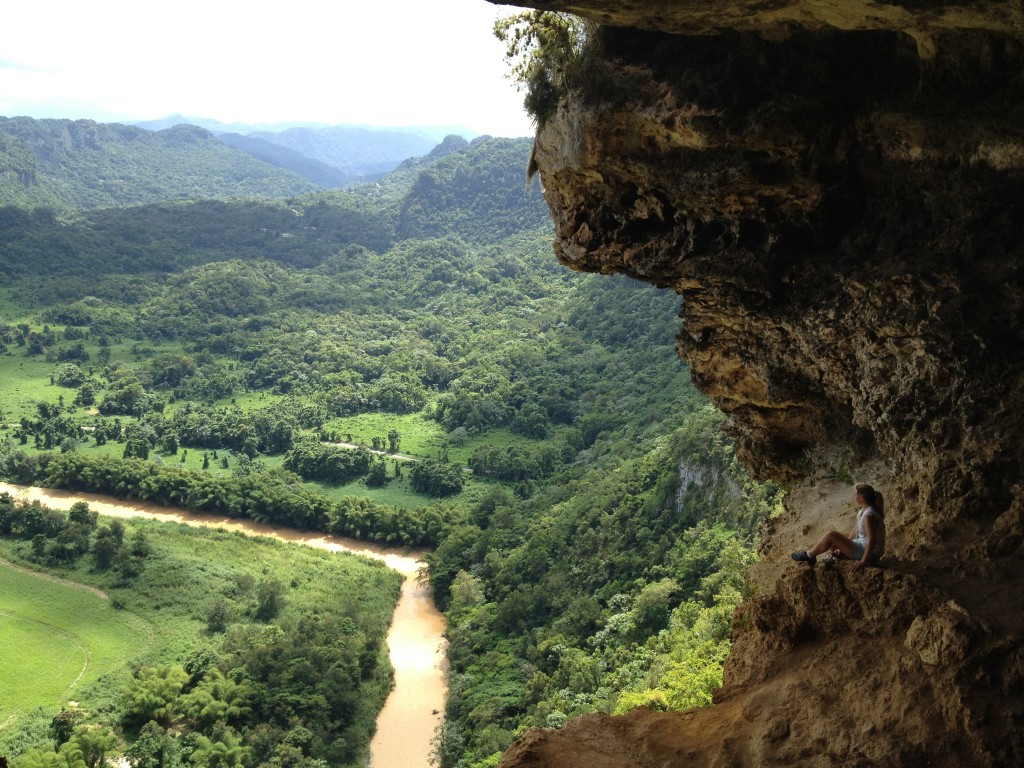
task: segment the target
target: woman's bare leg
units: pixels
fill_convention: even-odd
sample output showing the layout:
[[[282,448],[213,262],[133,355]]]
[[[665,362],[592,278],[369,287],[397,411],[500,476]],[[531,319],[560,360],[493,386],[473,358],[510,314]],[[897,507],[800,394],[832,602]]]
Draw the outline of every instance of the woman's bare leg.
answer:
[[[808,550],[808,554],[815,557],[833,549],[838,549],[845,557],[850,558],[853,552],[853,542],[845,535],[835,530],[831,530],[824,534],[818,542],[812,549]]]

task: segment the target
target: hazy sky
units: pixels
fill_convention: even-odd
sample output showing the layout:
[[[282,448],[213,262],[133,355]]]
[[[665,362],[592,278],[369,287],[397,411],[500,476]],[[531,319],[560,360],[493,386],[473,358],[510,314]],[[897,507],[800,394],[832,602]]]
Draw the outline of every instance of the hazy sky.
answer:
[[[252,123],[302,121],[400,126],[416,124],[459,126],[498,136],[532,136],[532,125],[522,109],[522,96],[507,78],[502,45],[491,33],[494,19],[519,10],[478,0],[297,0],[269,3],[252,0],[173,0],[161,3],[138,0],[50,0],[7,4],[0,27],[0,115],[94,119],[101,122],[154,119],[176,114]]]

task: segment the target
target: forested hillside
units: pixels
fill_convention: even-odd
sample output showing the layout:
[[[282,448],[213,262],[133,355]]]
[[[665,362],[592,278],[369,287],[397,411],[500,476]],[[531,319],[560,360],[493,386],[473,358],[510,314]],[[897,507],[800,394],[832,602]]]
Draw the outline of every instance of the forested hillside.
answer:
[[[401,230],[411,230],[421,237],[455,233],[479,243],[494,243],[511,234],[544,226],[548,212],[538,188],[526,186],[521,169],[528,144],[525,140],[491,139],[469,143],[455,138],[439,160],[411,160],[383,182],[346,191],[324,191],[283,200],[241,201],[192,200],[79,212],[58,217],[51,210],[12,206],[0,207],[0,273],[9,276],[63,274],[60,284],[20,283],[19,288],[47,303],[95,293],[91,288],[102,276],[174,271],[227,258],[268,259],[301,267],[313,267],[336,255],[343,245],[359,245],[382,254],[403,238]],[[442,210],[431,200],[431,188],[444,195],[446,205]]]
[[[0,210],[0,267],[8,278],[0,337],[2,352],[0,474],[12,480],[120,495],[390,543],[429,545],[432,586],[449,619],[451,674],[448,720],[436,746],[442,766],[493,767],[501,750],[528,725],[558,726],[575,713],[637,706],[686,707],[708,702],[728,646],[729,617],[743,590],[757,524],[779,506],[779,488],[750,481],[735,464],[717,414],[697,392],[673,352],[678,297],[622,278],[578,275],[557,265],[550,252],[551,227],[540,191],[524,182],[529,141],[484,138],[470,144],[456,139],[370,185],[265,202],[204,201],[85,212],[65,218],[13,208]]]
[[[280,169],[224,144],[203,128],[184,125],[154,133],[134,126],[96,123],[90,120],[65,120],[0,117],[0,204],[61,210],[101,208],[179,198],[261,197],[280,198],[314,190],[319,186],[291,171]]]

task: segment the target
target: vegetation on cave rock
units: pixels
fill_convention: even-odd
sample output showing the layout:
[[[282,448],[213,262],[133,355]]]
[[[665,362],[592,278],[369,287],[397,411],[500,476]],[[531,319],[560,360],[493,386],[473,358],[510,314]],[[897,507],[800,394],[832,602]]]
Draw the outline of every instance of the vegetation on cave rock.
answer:
[[[596,26],[587,20],[569,13],[550,11],[531,10],[504,17],[495,22],[494,33],[506,46],[506,58],[510,66],[510,77],[524,93],[524,107],[540,127],[556,110],[560,96],[570,84],[579,81],[587,69],[587,44]]]
[[[778,506],[778,487],[750,482],[736,465],[716,412],[699,396],[673,354],[677,297],[623,279],[576,275],[558,266],[550,256],[550,226],[540,192],[523,185],[529,142],[497,139],[450,144],[437,156],[407,163],[375,185],[271,201],[166,202],[58,216],[45,210],[0,209],[0,270],[7,276],[1,308],[0,475],[15,481],[94,491],[388,543],[428,545],[434,595],[449,617],[451,680],[447,722],[436,743],[442,766],[494,765],[498,753],[529,725],[556,726],[582,711],[623,711],[638,705],[677,709],[705,703],[720,680],[731,612],[741,596],[757,523]],[[122,747],[175,735],[166,719],[118,721],[97,708],[91,721],[112,728]],[[224,718],[219,733],[258,740],[263,725]],[[170,652],[152,678],[170,686],[184,656]],[[295,736],[296,765],[329,758]],[[237,748],[241,765],[275,765],[274,758]],[[210,753],[199,747],[174,759],[212,766]],[[80,548],[95,557],[96,540],[82,540]]]

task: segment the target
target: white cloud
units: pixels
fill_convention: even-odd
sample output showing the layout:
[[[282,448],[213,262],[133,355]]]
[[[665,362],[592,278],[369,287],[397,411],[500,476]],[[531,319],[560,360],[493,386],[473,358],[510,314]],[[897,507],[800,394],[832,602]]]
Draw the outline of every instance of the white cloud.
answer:
[[[383,125],[433,124],[460,125],[495,135],[527,135],[532,131],[519,94],[504,76],[503,45],[491,34],[494,19],[509,11],[481,0],[375,0],[371,3],[315,0],[293,0],[275,5],[219,0],[183,0],[159,4],[105,0],[58,0],[46,3],[21,3],[6,12],[0,37],[0,114],[102,119],[148,119],[179,113],[226,121],[286,121],[349,122]]]

